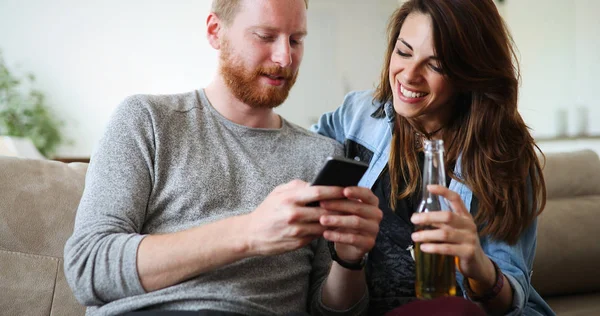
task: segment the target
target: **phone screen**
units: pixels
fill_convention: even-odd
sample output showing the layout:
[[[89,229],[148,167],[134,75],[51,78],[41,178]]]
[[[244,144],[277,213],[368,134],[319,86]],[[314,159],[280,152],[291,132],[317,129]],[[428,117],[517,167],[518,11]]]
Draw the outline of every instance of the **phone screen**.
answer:
[[[312,183],[312,185],[341,186],[341,187],[356,186],[368,168],[368,164],[342,157],[328,157],[326,163]]]
[[[357,161],[342,157],[328,157],[324,166],[315,178],[311,185],[336,186],[345,187],[357,185],[368,168],[368,164],[363,162]],[[319,201],[308,203],[307,206],[319,206]]]

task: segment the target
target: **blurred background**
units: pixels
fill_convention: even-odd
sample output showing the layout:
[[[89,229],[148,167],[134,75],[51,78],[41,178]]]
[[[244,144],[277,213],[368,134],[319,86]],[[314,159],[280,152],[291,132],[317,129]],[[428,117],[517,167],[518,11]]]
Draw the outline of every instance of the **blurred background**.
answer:
[[[43,95],[42,102],[59,121],[60,141],[49,155],[63,159],[85,159],[90,157],[113,110],[128,95],[141,93],[158,94],[186,92],[206,86],[216,71],[217,53],[208,45],[205,35],[205,21],[210,8],[211,0],[118,0],[90,1],[60,0],[0,0],[0,48],[5,64],[14,77],[25,78],[31,73],[36,81],[14,89],[25,92],[34,89]],[[499,10],[509,26],[519,51],[522,74],[519,109],[543,150],[548,152],[587,148],[600,152],[600,99],[595,91],[600,87],[600,32],[600,0],[504,0],[496,2]],[[308,13],[308,35],[305,46],[305,55],[299,78],[288,99],[277,111],[289,120],[305,127],[310,126],[320,115],[339,106],[346,92],[373,88],[380,72],[385,48],[385,30],[388,19],[401,0],[311,0]]]

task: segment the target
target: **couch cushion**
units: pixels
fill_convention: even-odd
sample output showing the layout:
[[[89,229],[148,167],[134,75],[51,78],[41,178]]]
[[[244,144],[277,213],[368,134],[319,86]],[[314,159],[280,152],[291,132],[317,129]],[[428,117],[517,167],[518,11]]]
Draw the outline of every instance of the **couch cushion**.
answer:
[[[0,276],[0,315],[22,315],[35,316],[39,315],[62,316],[80,316],[85,314],[85,307],[78,304],[66,282],[63,270],[63,261],[57,258],[19,253],[0,250],[0,261],[1,265]]]
[[[593,294],[585,295],[568,296],[545,299],[557,315],[566,316],[581,316],[600,315],[600,293]]]
[[[600,273],[598,273],[598,264],[600,260],[600,243],[598,239],[600,227],[600,195],[596,196],[583,196],[561,199],[548,200],[546,208],[540,216],[538,222],[538,241],[533,270],[532,282],[537,291],[543,296],[564,295],[600,291]]]
[[[65,164],[60,162],[6,157],[0,157],[0,249],[11,251],[42,255],[60,258],[63,254],[64,244],[72,232],[76,210],[83,191],[85,175],[87,164]]]
[[[74,297],[72,291],[68,285],[65,276],[63,268],[63,260],[60,260],[57,278],[55,288],[53,302],[58,304],[53,304],[50,316],[80,316],[85,314],[85,307],[79,304]]]
[[[588,150],[577,151],[561,153],[551,153],[546,155],[546,163],[543,172],[547,186],[547,193],[548,199],[562,198],[566,197],[590,195],[600,195],[600,161],[598,156],[594,151]]]
[[[72,232],[75,214],[83,189],[87,164],[68,164],[52,161],[4,157],[0,158],[0,315],[56,315],[83,315],[86,309],[77,303],[65,280],[62,261],[64,244]]]
[[[55,281],[56,275],[59,268],[59,260],[56,258],[11,252],[0,250],[0,260],[2,268],[0,270],[0,293],[2,293],[0,300],[0,314],[7,315],[50,315]]]

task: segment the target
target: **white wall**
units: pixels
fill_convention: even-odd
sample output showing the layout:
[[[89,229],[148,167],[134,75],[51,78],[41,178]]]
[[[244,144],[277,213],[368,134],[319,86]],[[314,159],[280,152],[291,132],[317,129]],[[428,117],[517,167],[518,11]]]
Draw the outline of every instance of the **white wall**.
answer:
[[[600,52],[600,20],[598,17],[600,14],[600,1],[594,0],[576,0],[575,19],[575,38],[576,40],[575,53],[576,66],[575,71],[576,85],[575,89],[577,97],[576,100],[576,105],[589,108],[589,121],[588,119],[589,130],[596,135],[600,135],[600,96],[598,93],[600,86]]]
[[[216,54],[206,42],[204,35],[204,23],[211,1],[187,0],[172,1],[152,0],[115,0],[93,1],[58,0],[54,1],[36,0],[1,0],[0,5],[0,46],[9,65],[20,64],[23,71],[32,72],[38,77],[37,87],[47,94],[49,102],[66,123],[65,135],[75,143],[60,149],[58,154],[62,156],[89,156],[114,108],[127,95],[138,93],[168,93],[192,90],[208,83],[216,68],[215,64]]]
[[[200,88],[208,83],[216,70],[216,53],[207,43],[205,37],[205,20],[211,0],[180,0],[176,1],[148,0],[107,1],[43,0],[0,0],[0,47],[10,65],[20,64],[23,72],[33,72],[38,78],[37,87],[47,94],[49,102],[66,122],[65,133],[74,143],[59,150],[60,156],[89,156],[114,108],[127,95],[138,93],[175,93]],[[557,134],[557,110],[566,109],[570,135],[577,131],[577,107],[588,108],[589,133],[600,133],[600,99],[596,95],[600,81],[595,74],[600,73],[600,20],[595,18],[600,12],[600,0],[505,0],[500,10],[509,24],[520,52],[523,80],[520,99],[520,110],[536,136],[545,137]],[[347,91],[372,88],[379,75],[385,46],[385,25],[400,0],[312,0],[309,11],[309,29],[304,60],[298,81],[286,103],[277,111],[294,122],[308,127],[320,114],[338,107]]]
[[[89,156],[114,108],[127,95],[139,93],[174,93],[187,91],[205,86],[216,71],[217,54],[208,44],[205,38],[205,21],[212,0],[185,0],[173,1],[151,0],[115,0],[93,1],[57,0],[1,0],[0,5],[0,48],[10,66],[21,65],[22,72],[33,72],[38,78],[37,87],[47,94],[49,103],[66,122],[65,135],[75,143],[59,148],[59,156]],[[316,0],[310,2],[309,17],[309,30],[304,61],[298,81],[288,100],[278,111],[292,121],[303,126],[308,126],[322,113],[339,106],[346,90],[370,88],[377,77],[383,52],[385,22],[397,3],[393,0],[364,1],[360,0]]]
[[[386,30],[388,19],[398,5],[396,0],[379,0],[375,1],[353,0],[315,0],[309,2],[308,30],[309,34],[306,40],[304,59],[297,84],[292,90],[290,97],[278,112],[295,123],[307,127],[314,123],[322,113],[333,110],[341,104],[346,93],[353,90],[361,90],[374,88],[380,74],[386,47]]]
[[[598,88],[600,81],[594,74],[600,72],[600,20],[596,19],[600,11],[600,1],[594,0],[506,0],[502,6],[502,11],[512,33],[520,53],[522,77],[519,105],[520,110],[535,136],[552,137],[560,133],[561,120],[565,121],[567,135],[576,135],[585,124],[581,123],[580,108],[584,107],[587,114],[587,134],[600,134],[600,108],[600,98],[593,91]]]

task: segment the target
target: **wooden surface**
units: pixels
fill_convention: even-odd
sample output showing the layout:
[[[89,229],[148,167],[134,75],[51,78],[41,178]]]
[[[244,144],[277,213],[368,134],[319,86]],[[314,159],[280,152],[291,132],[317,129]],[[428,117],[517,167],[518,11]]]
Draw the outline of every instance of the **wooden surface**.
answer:
[[[66,163],[79,162],[85,163],[89,163],[90,162],[90,158],[88,157],[55,157],[55,158],[51,160],[54,160]]]

